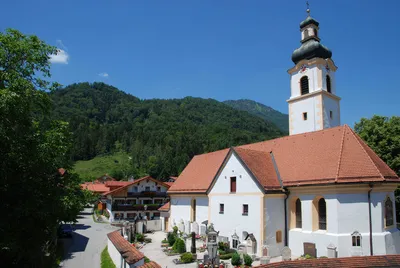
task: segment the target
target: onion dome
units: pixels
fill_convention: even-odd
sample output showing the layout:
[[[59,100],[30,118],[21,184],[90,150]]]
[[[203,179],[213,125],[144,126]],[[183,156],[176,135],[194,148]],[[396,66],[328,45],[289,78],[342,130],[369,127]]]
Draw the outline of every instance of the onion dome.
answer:
[[[295,50],[292,55],[292,61],[296,64],[300,61],[304,59],[321,58],[325,59],[330,58],[332,57],[332,53],[328,48],[321,44],[318,40],[314,39],[309,39],[301,45],[301,47]]]
[[[308,17],[303,21],[300,24],[300,29],[301,29],[311,24],[313,24],[317,26],[319,26],[319,22],[315,20],[315,19],[310,16],[306,16]]]

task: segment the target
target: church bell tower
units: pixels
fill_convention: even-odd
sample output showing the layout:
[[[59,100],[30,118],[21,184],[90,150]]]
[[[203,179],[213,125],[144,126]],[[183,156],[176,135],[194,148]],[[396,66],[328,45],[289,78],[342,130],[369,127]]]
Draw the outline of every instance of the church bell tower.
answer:
[[[295,66],[288,70],[291,78],[291,95],[288,101],[289,108],[289,129],[290,135],[315,131],[333,127],[340,125],[340,98],[336,94],[335,73],[337,69],[332,59],[332,52],[326,47],[320,43],[319,32],[319,22],[310,16],[310,10],[307,9],[308,17],[300,23],[301,41],[301,46],[293,52],[292,57]]]

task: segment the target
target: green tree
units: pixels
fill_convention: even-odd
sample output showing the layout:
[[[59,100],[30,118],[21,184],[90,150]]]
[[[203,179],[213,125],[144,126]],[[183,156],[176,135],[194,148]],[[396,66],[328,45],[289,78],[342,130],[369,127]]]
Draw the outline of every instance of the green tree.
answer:
[[[400,176],[400,117],[398,116],[387,117],[374,115],[371,119],[362,118],[359,123],[356,123],[354,128],[356,132],[377,154],[385,162]],[[400,218],[400,190],[399,188],[395,191],[396,201],[396,206],[397,218]]]
[[[4,33],[0,32],[0,151],[0,209],[6,218],[0,222],[0,257],[3,267],[45,267],[52,255],[45,254],[54,250],[57,227],[60,221],[73,219],[74,213],[67,214],[75,204],[67,204],[67,197],[75,193],[77,189],[74,180],[69,180],[69,176],[62,177],[57,170],[61,167],[70,168],[68,154],[71,143],[68,123],[50,120],[49,113],[52,108],[48,92],[58,87],[58,84],[47,81],[50,76],[49,55],[57,53],[56,48],[48,45],[35,36],[27,36],[16,30],[8,29]]]

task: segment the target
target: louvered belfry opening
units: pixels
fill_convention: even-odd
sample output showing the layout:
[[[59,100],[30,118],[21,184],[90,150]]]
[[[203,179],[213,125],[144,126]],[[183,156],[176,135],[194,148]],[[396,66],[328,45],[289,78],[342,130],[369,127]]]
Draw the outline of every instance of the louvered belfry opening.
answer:
[[[333,93],[331,91],[331,80],[329,75],[326,76],[326,82],[327,90],[329,93]]]
[[[309,93],[309,85],[308,76],[303,76],[300,80],[301,91],[301,95],[304,95]]]

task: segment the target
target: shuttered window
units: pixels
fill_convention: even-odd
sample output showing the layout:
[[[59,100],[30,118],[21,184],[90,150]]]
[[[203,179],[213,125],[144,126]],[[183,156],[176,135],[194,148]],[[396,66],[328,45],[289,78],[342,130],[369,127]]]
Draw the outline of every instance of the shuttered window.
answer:
[[[230,191],[231,193],[235,193],[236,191],[236,177],[231,177],[230,180]]]
[[[304,95],[309,93],[309,83],[308,76],[304,76],[300,79],[301,95]]]

